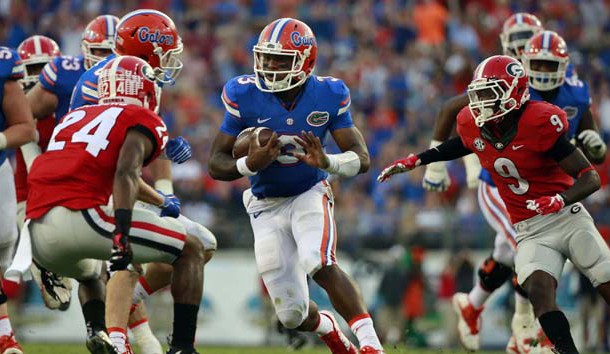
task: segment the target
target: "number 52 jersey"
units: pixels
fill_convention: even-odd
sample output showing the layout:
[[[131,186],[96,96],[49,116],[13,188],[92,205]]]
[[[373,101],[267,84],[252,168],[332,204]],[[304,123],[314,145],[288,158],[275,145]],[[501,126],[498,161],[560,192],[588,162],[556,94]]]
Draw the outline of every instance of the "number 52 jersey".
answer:
[[[164,148],[168,138],[166,127],[161,118],[149,110],[133,105],[95,105],[83,107],[68,113],[55,128],[46,151],[34,161],[28,177],[28,194],[26,216],[30,219],[40,218],[53,207],[62,206],[72,210],[80,210],[107,204],[113,188],[114,177],[120,152],[128,130],[135,129],[151,140],[153,151],[144,161],[145,165],[155,159]]]
[[[551,196],[564,191],[573,184],[573,180],[548,153],[560,137],[568,131],[569,126],[565,112],[556,106],[545,102],[529,101],[526,105],[517,121],[516,134],[512,140],[505,144],[498,142],[493,143],[483,137],[480,128],[476,126],[468,106],[461,110],[457,118],[457,130],[464,146],[474,152],[478,157],[483,168],[489,171],[502,199],[505,203],[513,224],[539,214],[526,208],[526,201],[544,196]]]

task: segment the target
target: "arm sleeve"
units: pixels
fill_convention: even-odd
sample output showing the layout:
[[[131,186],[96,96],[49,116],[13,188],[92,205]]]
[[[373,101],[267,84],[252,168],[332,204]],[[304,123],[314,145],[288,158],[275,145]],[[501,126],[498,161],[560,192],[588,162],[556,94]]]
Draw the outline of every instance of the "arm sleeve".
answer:
[[[448,161],[456,159],[467,155],[473,152],[468,149],[463,145],[462,141],[459,137],[455,137],[435,147],[421,153],[417,156],[420,158],[422,165],[425,165],[433,162],[442,161]]]
[[[226,111],[223,121],[220,127],[220,131],[232,136],[237,136],[244,128],[244,124],[242,119],[235,87],[236,83],[234,79],[233,79],[224,86],[221,96],[222,101]]]
[[[548,155],[556,161],[561,161],[572,153],[573,153],[576,148],[573,144],[570,143],[565,133],[561,135],[547,153]]]
[[[343,128],[350,128],[354,126],[351,114],[349,110],[351,103],[351,98],[349,89],[342,80],[333,79],[337,82],[329,82],[332,91],[336,92],[338,104],[337,109],[328,127],[329,131],[333,132],[332,131]]]

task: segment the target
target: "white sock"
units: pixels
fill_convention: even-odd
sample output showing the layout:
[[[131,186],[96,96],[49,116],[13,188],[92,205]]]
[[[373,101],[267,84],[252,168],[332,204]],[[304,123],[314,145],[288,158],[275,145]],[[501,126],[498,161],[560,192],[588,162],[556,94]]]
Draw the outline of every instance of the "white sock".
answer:
[[[150,328],[148,320],[143,320],[133,325],[129,326],[129,328],[132,332],[135,337],[136,341],[145,340],[149,340],[147,339],[151,337],[149,336],[154,336]]]
[[[120,328],[110,328],[108,329],[109,335],[109,337],[112,343],[119,352],[122,353],[126,351],[126,332],[124,329]]]
[[[359,342],[360,347],[369,346],[373,347],[375,349],[383,349],[375,330],[373,325],[373,321],[368,314],[358,316],[350,321],[349,324],[352,331],[356,336]]]
[[[482,308],[487,299],[490,297],[491,293],[487,291],[481,287],[478,281],[468,295],[468,299],[471,305],[476,309]]]
[[[142,275],[141,278],[140,276],[137,283],[136,283],[133,295],[132,302],[134,304],[138,304],[139,302],[144,300],[148,298],[152,291],[151,290],[146,280]]]
[[[3,316],[5,317],[0,318],[0,336],[11,335],[12,331],[13,332],[9,317],[7,316]]]
[[[327,334],[331,332],[332,332],[334,328],[332,320],[330,318],[323,314],[319,314],[320,318],[319,325],[315,328],[314,332],[320,336],[328,335]]]
[[[517,292],[515,292],[515,314],[523,315],[528,314],[528,315],[533,313],[533,307],[528,299],[524,297]]]

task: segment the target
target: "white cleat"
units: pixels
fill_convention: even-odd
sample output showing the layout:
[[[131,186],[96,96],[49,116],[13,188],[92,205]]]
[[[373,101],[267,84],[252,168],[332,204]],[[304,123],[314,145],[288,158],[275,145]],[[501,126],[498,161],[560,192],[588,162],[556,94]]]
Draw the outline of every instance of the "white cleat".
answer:
[[[515,337],[516,343],[519,353],[524,354],[530,354],[533,348],[532,344],[534,344],[537,338],[537,331],[535,319],[533,314],[514,314],[511,323],[511,328],[513,332],[513,336]]]
[[[452,301],[453,307],[458,317],[458,332],[462,346],[467,350],[473,352],[479,350],[480,345],[479,340],[479,334],[481,322],[480,315],[484,308],[476,309],[469,302],[467,293],[457,293],[453,296]]]
[[[511,335],[511,336],[508,343],[506,347],[506,353],[509,354],[521,354],[518,349],[516,342],[515,336],[513,335]]]

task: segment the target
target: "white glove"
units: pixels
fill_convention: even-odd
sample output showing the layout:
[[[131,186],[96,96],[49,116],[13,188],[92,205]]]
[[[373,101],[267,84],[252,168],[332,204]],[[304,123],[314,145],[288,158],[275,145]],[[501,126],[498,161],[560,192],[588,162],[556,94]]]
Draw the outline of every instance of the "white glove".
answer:
[[[463,157],[466,173],[467,188],[473,189],[478,188],[479,182],[479,178],[481,170],[481,166],[478,157],[473,153]]]
[[[602,157],[606,152],[607,148],[599,133],[592,129],[587,129],[580,132],[577,139],[581,141],[591,156],[596,157]]]
[[[446,162],[442,161],[427,164],[422,182],[423,189],[430,191],[436,191],[443,192],[447,190],[451,184],[451,180],[447,171]],[[433,148],[441,144],[443,142],[432,140],[429,148]]]

